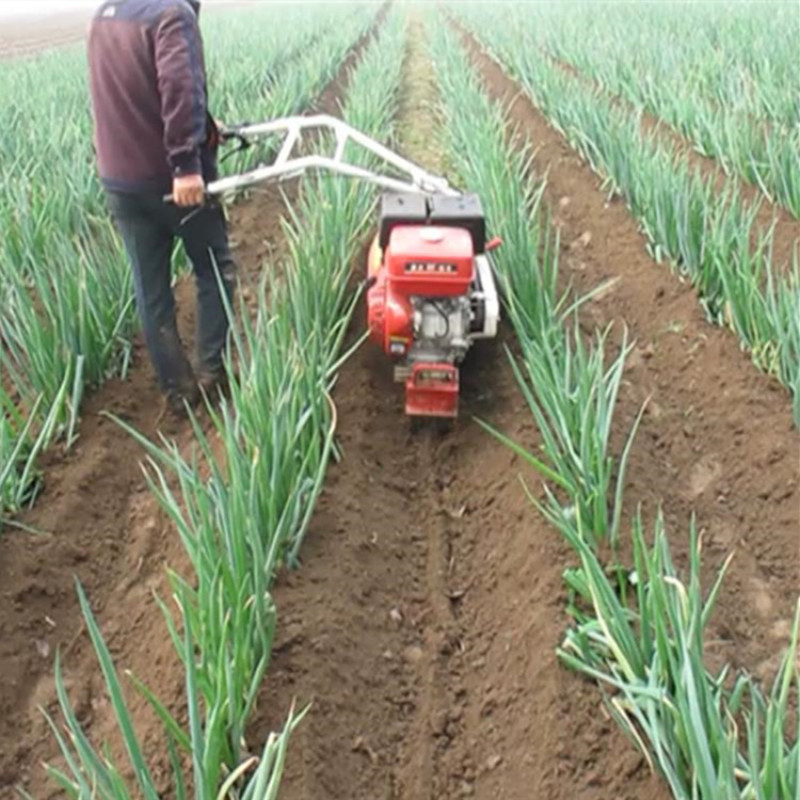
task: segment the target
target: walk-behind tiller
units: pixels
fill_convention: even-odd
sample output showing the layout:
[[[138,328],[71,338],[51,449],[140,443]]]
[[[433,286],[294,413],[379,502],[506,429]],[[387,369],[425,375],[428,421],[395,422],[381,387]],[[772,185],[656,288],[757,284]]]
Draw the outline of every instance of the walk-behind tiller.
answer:
[[[432,175],[336,118],[320,115],[285,118],[262,124],[240,126],[223,130],[223,140],[237,139],[242,150],[261,137],[284,137],[271,164],[209,184],[208,194],[219,195],[264,182],[290,178],[309,170],[325,170],[376,184],[385,190],[381,198],[379,227],[368,256],[367,322],[370,336],[395,362],[395,380],[405,383],[407,415],[454,418],[458,412],[459,365],[475,339],[495,337],[499,319],[498,291],[489,254],[500,240],[487,241],[485,218],[478,196],[455,191],[444,178]],[[344,160],[349,142],[367,151],[403,177],[394,177],[357,166]],[[334,134],[334,155],[294,155],[304,132],[315,131],[305,144],[314,148],[327,139],[318,133]]]

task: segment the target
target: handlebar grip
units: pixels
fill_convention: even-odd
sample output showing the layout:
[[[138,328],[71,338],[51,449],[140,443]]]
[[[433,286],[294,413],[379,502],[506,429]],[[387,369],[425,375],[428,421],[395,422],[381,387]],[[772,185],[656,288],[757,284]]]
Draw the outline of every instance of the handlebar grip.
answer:
[[[216,201],[216,196],[213,194],[208,192],[204,192],[204,200],[203,205],[211,203]],[[162,201],[167,204],[174,204],[173,194],[163,194]],[[195,209],[201,206],[193,206]]]

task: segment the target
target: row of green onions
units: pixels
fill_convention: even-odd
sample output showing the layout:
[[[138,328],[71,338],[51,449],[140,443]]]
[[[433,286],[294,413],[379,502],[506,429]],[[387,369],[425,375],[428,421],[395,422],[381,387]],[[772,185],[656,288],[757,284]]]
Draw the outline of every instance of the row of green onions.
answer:
[[[78,437],[80,406],[86,387],[95,387],[111,376],[126,376],[131,361],[131,340],[137,328],[130,271],[119,240],[106,211],[93,163],[84,53],[77,47],[5,66],[0,76],[0,91],[5,101],[0,114],[0,267],[0,404],[3,414],[0,436],[0,518],[9,517],[36,499],[42,482],[36,468],[36,456],[57,441],[68,450]],[[346,7],[321,5],[314,12],[282,7],[286,25],[275,25],[275,10],[208,15],[209,71],[221,117],[231,122],[294,114],[307,107],[332,77],[350,46],[372,25],[376,9],[353,2]],[[284,72],[283,63],[298,46],[301,53]],[[276,69],[279,80],[275,84],[264,81]]]
[[[766,198],[787,208],[796,217],[800,217],[800,90],[796,61],[797,39],[800,27],[796,9],[785,3],[736,3],[720,7],[694,6],[689,14],[684,3],[669,3],[642,7],[639,14],[631,15],[629,4],[610,4],[600,19],[590,4],[574,4],[567,15],[555,6],[538,6],[527,13],[529,27],[546,51],[599,82],[604,89],[659,117],[689,139],[702,155],[717,158],[726,171],[740,176],[761,189]],[[625,36],[614,35],[624,26]]]
[[[209,434],[195,421],[195,441],[188,455],[166,438],[156,445],[129,428],[149,452],[146,474],[150,487],[178,531],[192,564],[192,575],[169,574],[175,605],[160,601],[172,640],[185,668],[189,726],[185,730],[149,689],[134,680],[161,718],[173,767],[171,790],[177,797],[263,799],[276,797],[289,737],[304,715],[290,707],[284,730],[270,738],[258,760],[244,736],[268,668],[276,626],[276,610],[269,591],[280,566],[298,564],[300,546],[334,449],[336,418],[332,395],[355,298],[349,288],[351,267],[361,245],[375,202],[374,191],[364,185],[325,177],[304,180],[299,200],[284,224],[287,247],[276,278],[267,264],[254,293],[258,301],[252,315],[244,312],[235,327],[227,366],[231,397],[207,408],[212,424]],[[121,770],[101,757],[87,739],[70,706],[59,665],[57,683],[66,738],[52,721],[68,768],[50,770],[68,796],[85,799],[160,796],[128,712],[119,678],[83,592],[80,597],[136,778],[130,783],[120,778]],[[385,141],[391,129],[404,55],[405,23],[394,13],[351,74],[343,115],[367,133]],[[181,768],[185,757],[191,758],[192,778]]]
[[[541,494],[528,487],[529,497],[576,552],[577,565],[563,574],[570,597],[571,624],[558,654],[565,665],[594,679],[602,689],[610,712],[653,768],[664,776],[676,800],[794,800],[800,791],[800,746],[790,735],[798,720],[794,700],[800,679],[796,662],[799,618],[772,690],[766,694],[749,675],[733,675],[727,668],[712,674],[704,664],[704,635],[725,570],[718,574],[711,590],[704,595],[701,585],[701,541],[692,523],[689,530],[690,570],[685,583],[673,564],[662,518],[655,519],[652,544],[648,544],[640,514],[634,515],[631,534],[632,563],[623,563],[620,529],[625,466],[639,419],[631,421],[632,433],[619,456],[611,456],[607,441],[627,347],[623,333],[616,358],[608,355],[608,332],[600,332],[588,343],[581,335],[577,319],[583,299],[558,290],[557,241],[542,200],[542,183],[532,184],[523,176],[534,175],[528,151],[512,148],[505,138],[511,127],[503,109],[486,98],[475,72],[452,31],[439,30],[432,44],[442,96],[442,129],[464,181],[486,201],[488,216],[505,243],[495,256],[507,312],[517,335],[520,354],[511,360],[542,440],[536,452],[493,431],[546,479]],[[611,552],[611,563],[603,563],[601,553]]]
[[[684,86],[700,99],[708,99],[750,117],[789,127],[796,123],[800,109],[794,40],[799,25],[795,7],[781,0],[739,0],[723,4],[687,6],[677,2],[665,2],[654,5],[639,5],[633,14],[631,7],[622,3],[609,3],[602,17],[597,17],[590,3],[576,3],[568,15],[560,14],[556,4],[538,6],[532,13],[542,13],[547,20],[541,25],[548,44],[566,40],[571,46],[580,36],[587,47],[582,59],[617,62],[620,74],[630,77],[635,69],[640,85],[662,84],[677,92]]]
[[[637,113],[616,105],[602,93],[590,89],[552,64],[539,50],[531,22],[511,6],[507,14],[516,15],[514,25],[498,24],[499,18],[476,6],[461,9],[462,19],[494,57],[503,64],[541,110],[604,179],[610,193],[622,196],[649,238],[651,254],[658,262],[666,258],[694,282],[709,319],[734,331],[758,367],[777,377],[792,393],[795,421],[800,425],[800,263],[796,252],[793,267],[779,272],[772,267],[772,231],[759,233],[755,227],[756,208],[744,202],[735,184],[719,194],[711,180],[692,170],[670,144],[642,134]]]
[[[545,475],[553,486],[542,509],[555,518],[580,516],[590,522],[596,542],[618,539],[619,512],[609,501],[614,475],[624,474],[625,458],[618,462],[608,453],[611,424],[628,348],[626,331],[614,345],[620,353],[606,366],[605,353],[610,343],[611,329],[600,332],[588,344],[581,333],[578,312],[588,297],[576,299],[569,290],[559,291],[558,238],[550,224],[543,201],[544,183],[525,183],[523,177],[532,170],[530,147],[511,151],[504,142],[505,117],[480,90],[472,68],[448,32],[441,31],[434,42],[444,114],[443,126],[448,136],[448,151],[453,153],[464,184],[480,194],[488,215],[504,243],[495,256],[505,307],[517,335],[522,356],[510,359],[524,396],[543,438],[545,458],[533,457],[522,448],[515,449]]]

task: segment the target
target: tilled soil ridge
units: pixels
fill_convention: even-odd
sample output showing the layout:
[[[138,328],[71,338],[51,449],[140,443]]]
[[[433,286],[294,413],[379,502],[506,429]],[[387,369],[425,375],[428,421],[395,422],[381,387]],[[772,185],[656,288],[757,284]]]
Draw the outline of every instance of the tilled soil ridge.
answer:
[[[514,455],[480,428],[472,417],[481,417],[534,447],[533,426],[502,347],[511,343],[507,333],[498,341],[477,343],[462,367],[462,406],[455,430],[443,434],[431,425],[413,433],[403,414],[402,386],[393,383],[391,363],[368,342],[343,366],[335,393],[344,459],[332,468],[304,546],[302,569],[279,580],[274,595],[282,622],[255,730],[262,733],[280,723],[293,700],[312,707],[293,739],[281,795],[288,800],[359,800],[481,798],[626,799],[667,796],[613,723],[603,713],[597,688],[558,666],[554,652],[567,622],[561,575],[573,556],[530,506],[516,477],[522,468]],[[434,169],[439,159],[430,137],[412,132],[423,110],[432,113],[422,33],[416,21],[410,33],[407,80],[399,129],[408,154]],[[363,307],[356,312],[353,336],[363,330]]]
[[[281,622],[254,738],[280,724],[293,700],[312,708],[292,740],[282,795],[287,800],[395,800],[447,800],[460,797],[581,799],[668,797],[615,725],[603,713],[597,688],[558,666],[554,652],[567,622],[561,576],[573,555],[539,519],[518,483],[519,460],[470,419],[476,414],[532,445],[532,426],[501,347],[499,342],[477,346],[462,367],[462,414],[455,431],[446,435],[427,429],[411,434],[403,417],[402,388],[391,381],[391,368],[382,353],[365,345],[342,370],[336,393],[344,460],[332,469],[304,546],[302,569],[279,580],[274,592]]]

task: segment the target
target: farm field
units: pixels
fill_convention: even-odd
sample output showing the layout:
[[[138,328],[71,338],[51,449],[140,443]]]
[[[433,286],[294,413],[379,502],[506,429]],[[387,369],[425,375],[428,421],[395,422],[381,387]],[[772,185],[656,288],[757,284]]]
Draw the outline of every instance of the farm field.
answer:
[[[73,13],[33,24],[28,20],[4,19],[0,39],[0,58],[5,59],[29,55],[63,45],[81,41],[85,33],[87,22],[85,14]]]
[[[61,46],[79,42],[84,39],[94,5],[93,0],[48,0],[31,2],[24,0],[6,0],[0,7],[0,59],[7,59],[36,54]],[[205,12],[226,11],[236,7],[246,7],[252,0],[207,0]]]
[[[483,200],[491,233],[504,239],[494,258],[504,303],[499,338],[475,343],[462,367],[460,419],[451,430],[410,426],[387,357],[363,337],[366,303],[361,290],[378,192],[364,183],[309,178],[247,192],[230,203],[231,234],[241,278],[228,398],[190,423],[160,418],[158,394],[138,330],[127,266],[93,172],[83,50],[68,31],[0,36],[0,350],[0,797],[177,798],[606,800],[795,800],[800,794],[797,626],[800,591],[800,324],[798,75],[792,64],[800,14],[792,3],[672,4],[611,5],[599,22],[589,4],[375,4],[354,2],[219,10],[203,19],[214,113],[229,122],[320,112],[334,114]],[[186,341],[194,338],[194,286],[176,257],[176,292]],[[246,165],[245,156],[225,162],[228,174]]]

